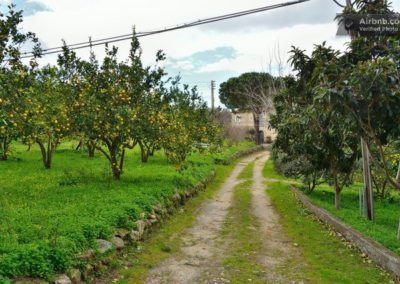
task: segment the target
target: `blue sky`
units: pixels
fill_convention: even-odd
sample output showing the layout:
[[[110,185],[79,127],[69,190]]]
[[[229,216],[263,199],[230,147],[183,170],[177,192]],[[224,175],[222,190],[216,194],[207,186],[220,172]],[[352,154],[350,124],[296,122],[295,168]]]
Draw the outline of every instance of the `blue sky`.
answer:
[[[197,85],[202,95],[209,99],[210,95],[209,91],[211,82],[204,78],[213,78],[213,80],[220,82],[226,80],[226,77],[232,77],[237,75],[237,72],[215,71],[202,71],[203,68],[219,62],[224,59],[235,59],[239,56],[239,52],[232,47],[226,46],[222,46],[213,49],[197,52],[189,56],[177,58],[170,57],[165,67],[169,75],[179,74],[183,76],[184,82],[191,85]]]
[[[3,3],[7,3],[7,4],[11,3],[15,4],[18,10],[23,10],[24,12],[24,16],[30,16],[34,15],[39,12],[46,11],[50,11],[50,9],[44,4],[42,2],[25,0],[14,0],[10,1],[2,1]]]
[[[277,61],[286,62],[288,58],[288,52],[294,45],[310,52],[314,45],[324,41],[336,48],[344,49],[347,37],[336,37],[337,25],[333,18],[342,10],[334,4],[332,0],[312,0],[303,4],[227,21],[150,37],[142,38],[143,58],[146,64],[154,64],[155,54],[160,48],[167,54],[167,61],[164,65],[170,76],[181,75],[183,83],[196,84],[206,100],[210,99],[210,81],[215,80],[218,85],[231,77],[245,72],[277,70]],[[25,16],[23,28],[36,33],[45,47],[59,46],[63,38],[69,43],[87,41],[90,36],[95,39],[130,33],[133,25],[139,31],[144,31],[168,27],[199,19],[285,2],[287,0],[255,0],[243,1],[221,0],[216,1],[210,0],[197,1],[193,0],[170,0],[166,1],[156,0],[40,0],[0,0],[0,4],[12,2],[24,11]],[[129,42],[118,43],[121,60],[127,57],[129,49]],[[55,62],[57,56],[48,56],[40,61],[43,64]],[[97,47],[93,49],[100,59],[104,53],[104,47]],[[82,50],[77,53],[82,57],[89,57],[89,50]],[[395,0],[395,9],[400,10],[400,1]]]

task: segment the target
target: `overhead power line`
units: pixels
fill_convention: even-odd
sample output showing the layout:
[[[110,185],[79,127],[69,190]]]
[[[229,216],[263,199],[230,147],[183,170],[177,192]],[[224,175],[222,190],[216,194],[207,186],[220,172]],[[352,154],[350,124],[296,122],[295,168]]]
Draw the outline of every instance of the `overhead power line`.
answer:
[[[140,32],[136,33],[136,37],[143,37],[179,30],[212,23],[226,20],[240,17],[263,12],[276,9],[294,5],[310,1],[311,0],[298,0],[294,1],[271,5],[259,8],[237,12],[209,18],[199,20],[184,24],[166,28],[162,29],[144,32]],[[133,36],[132,33],[123,35],[94,40],[78,43],[66,45],[70,50],[76,50],[118,42],[132,39]],[[53,54],[61,53],[63,46],[57,46],[59,47],[47,48],[42,50],[42,56]],[[22,53],[22,58],[29,58],[34,57],[33,51],[31,52],[26,52]]]

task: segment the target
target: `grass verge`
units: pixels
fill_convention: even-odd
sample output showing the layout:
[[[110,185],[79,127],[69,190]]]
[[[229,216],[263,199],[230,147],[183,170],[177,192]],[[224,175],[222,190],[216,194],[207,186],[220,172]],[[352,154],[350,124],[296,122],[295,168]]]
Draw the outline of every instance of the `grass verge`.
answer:
[[[297,244],[308,264],[300,269],[297,273],[312,283],[394,283],[388,274],[377,267],[367,259],[363,258],[357,250],[349,248],[349,244],[338,238],[335,234],[322,224],[305,208],[300,205],[291,191],[287,183],[279,182],[268,182],[268,193],[276,209],[281,217],[281,222],[288,235],[293,242]],[[268,161],[265,168],[264,174],[266,178],[270,178],[284,180],[284,178],[278,175],[274,170],[272,166],[272,162]]]

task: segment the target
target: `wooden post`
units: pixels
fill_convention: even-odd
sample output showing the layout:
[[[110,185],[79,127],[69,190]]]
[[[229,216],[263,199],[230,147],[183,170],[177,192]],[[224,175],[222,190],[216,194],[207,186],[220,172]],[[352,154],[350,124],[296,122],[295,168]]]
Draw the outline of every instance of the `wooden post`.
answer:
[[[369,220],[373,221],[374,219],[374,214],[373,193],[372,180],[370,166],[370,155],[368,145],[364,139],[361,139],[362,153],[363,165],[364,187],[364,193],[366,204],[366,215]]]

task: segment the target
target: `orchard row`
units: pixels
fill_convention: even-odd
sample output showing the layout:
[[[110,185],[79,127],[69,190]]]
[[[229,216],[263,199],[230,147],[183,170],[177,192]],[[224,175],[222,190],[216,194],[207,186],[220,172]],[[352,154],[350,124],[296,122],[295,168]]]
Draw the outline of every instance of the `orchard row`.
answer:
[[[94,151],[99,151],[108,159],[114,178],[119,179],[122,174],[126,150],[138,146],[141,150],[141,156],[143,163],[157,150],[163,149],[168,159],[179,169],[189,153],[198,145],[199,149],[212,149],[220,144],[220,130],[206,104],[199,96],[195,88],[191,89],[187,86],[180,87],[179,78],[173,79],[167,78],[164,69],[158,65],[166,56],[160,51],[156,54],[156,66],[148,67],[143,65],[141,57],[142,51],[138,39],[133,35],[129,57],[126,61],[118,61],[118,48],[106,46],[106,55],[100,63],[92,52],[89,60],[83,60],[65,45],[55,66],[38,67],[37,58],[32,59],[29,64],[22,64],[20,45],[27,42],[33,42],[38,52],[36,56],[40,57],[40,47],[34,33],[22,34],[17,27],[23,17],[11,8],[9,15],[3,19],[7,38],[1,38],[0,42],[5,48],[1,49],[0,59],[6,63],[0,71],[0,160],[7,160],[12,142],[18,140],[28,145],[37,144],[41,150],[44,166],[51,169],[52,159],[58,145],[66,138],[75,138],[80,141],[81,146],[86,145],[90,156],[94,156]]]

